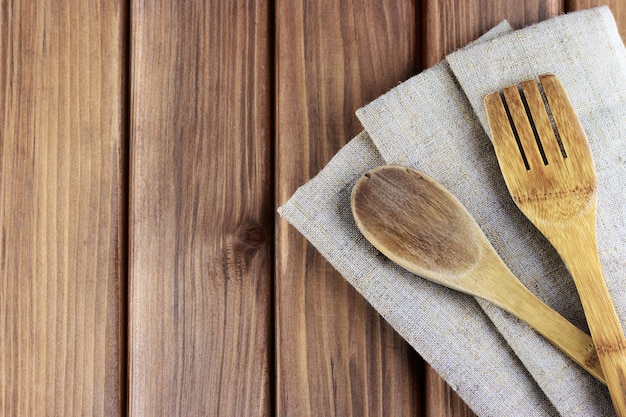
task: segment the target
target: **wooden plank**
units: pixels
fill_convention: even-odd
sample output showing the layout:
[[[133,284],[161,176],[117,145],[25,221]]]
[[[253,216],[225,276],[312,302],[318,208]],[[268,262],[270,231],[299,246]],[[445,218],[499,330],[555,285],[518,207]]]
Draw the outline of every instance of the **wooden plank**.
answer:
[[[474,417],[476,416],[468,406],[463,401],[437,373],[427,364],[425,366],[425,386],[424,403],[425,401],[424,414],[425,417]]]
[[[125,382],[124,298],[125,290],[125,145],[126,9],[123,1],[63,1],[39,2],[16,0],[3,3],[0,26],[0,95],[0,223],[2,230],[0,244],[0,414],[7,416],[79,415],[86,416],[114,416],[123,414]]]
[[[132,47],[131,108],[130,239],[130,307],[129,412],[130,416],[217,415],[259,416],[271,414],[270,366],[272,351],[272,245],[273,215],[271,145],[271,75],[268,2],[247,0],[194,2],[147,1],[135,0],[131,9]]]
[[[559,0],[535,0],[522,2],[515,0],[472,0],[468,1],[448,0],[427,0],[422,3],[423,41],[423,61],[426,67],[434,66],[448,54],[474,40],[497,24],[506,19],[516,29],[560,14],[563,10],[563,2]],[[430,366],[426,365],[425,416],[446,417],[474,416],[474,414],[457,395]]]
[[[528,1],[506,0],[470,0],[466,1],[454,0],[427,0],[422,2],[423,12],[423,24],[424,34],[423,38],[426,42],[423,47],[424,64],[427,68],[436,64],[448,54],[474,40],[497,24],[506,19],[516,29],[557,15],[563,11],[563,0],[532,0]]]
[[[355,110],[415,73],[416,51],[415,2],[362,0],[339,2],[278,0],[276,4],[277,53],[276,58],[276,196],[278,205],[283,204],[295,190],[322,169],[343,144],[362,129],[354,115]],[[421,407],[420,390],[421,359],[378,315],[356,291],[283,219],[277,220],[276,276],[276,363],[277,416],[348,416],[419,415]]]

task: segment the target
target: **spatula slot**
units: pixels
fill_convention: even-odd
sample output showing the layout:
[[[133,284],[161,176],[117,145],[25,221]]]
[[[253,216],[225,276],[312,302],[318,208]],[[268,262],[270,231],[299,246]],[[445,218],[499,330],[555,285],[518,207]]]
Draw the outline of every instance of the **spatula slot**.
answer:
[[[548,165],[549,161],[548,160],[544,149],[535,123],[525,94],[522,86],[518,84],[517,86],[519,94],[531,128],[539,151],[544,165]],[[553,124],[553,129],[555,126]]]
[[[563,158],[567,158],[567,153],[562,139],[556,124],[554,116],[548,101],[546,93],[544,88],[541,82],[538,82],[539,91],[544,104],[545,109],[547,114],[559,147],[561,154]]]
[[[503,92],[500,92],[500,97],[507,116],[508,120],[520,153],[524,165],[527,171],[531,169],[527,158],[518,132],[515,124],[508,104]]]
[[[527,171],[554,163],[558,163],[562,160],[567,158],[567,153],[558,122],[554,114],[554,110],[551,106],[554,96],[544,87],[543,80],[529,80],[509,86],[500,91],[499,96],[503,110],[501,117],[507,121],[510,128],[509,134],[515,138],[516,147]],[[560,106],[560,101],[556,97],[555,105]]]

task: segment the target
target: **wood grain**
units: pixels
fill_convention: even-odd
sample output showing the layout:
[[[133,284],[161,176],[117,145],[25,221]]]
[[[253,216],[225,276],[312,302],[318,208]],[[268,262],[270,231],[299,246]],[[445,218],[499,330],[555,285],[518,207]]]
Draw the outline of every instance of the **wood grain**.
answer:
[[[125,290],[125,151],[126,9],[122,1],[77,2],[73,1],[34,2],[16,0],[3,3],[0,27],[0,95],[0,222],[2,229],[0,245],[0,414],[4,416],[118,416],[123,414],[125,382],[124,298]]]
[[[284,203],[296,189],[322,169],[341,146],[362,129],[354,115],[355,110],[413,74],[416,60],[415,3],[408,1],[373,1],[365,0],[338,2],[278,0],[276,4],[277,53],[276,58],[276,196],[278,205]],[[421,408],[419,376],[421,362],[414,352],[294,228],[281,219],[277,223],[276,272],[276,363],[277,416],[404,416],[419,415]]]
[[[626,8],[617,0],[460,1],[456,0],[328,2],[312,1],[169,3],[134,0],[84,3],[72,0],[44,2],[9,1],[2,3],[0,63],[0,182],[0,415],[124,415],[125,402],[126,195],[130,186],[130,414],[325,415],[396,415],[467,416],[474,415],[430,368],[423,372],[421,360],[295,230],[276,220],[276,284],[272,283],[273,212],[296,188],[317,173],[349,138],[360,130],[354,110],[473,39],[506,17],[516,28],[562,12],[609,4],[622,34],[626,32]],[[127,5],[132,8],[132,82],[127,81]],[[127,178],[126,117],[132,116],[131,179]],[[276,381],[273,385],[273,315],[276,319]]]
[[[272,122],[269,4],[264,1],[211,1],[203,2],[133,1],[131,13],[132,34],[130,224],[130,360],[129,415],[134,416],[210,415],[253,416],[271,415],[270,367],[272,351],[272,239],[273,218],[271,144]]]
[[[474,40],[497,24],[506,19],[516,29],[560,14],[564,10],[563,0],[534,0],[521,2],[514,0],[499,1],[495,0],[426,0],[421,2],[422,10],[422,60],[426,68],[438,63],[448,54]],[[435,417],[470,416],[474,415],[469,409],[436,373],[430,366],[426,366],[426,387],[425,400],[426,406],[425,415]]]
[[[423,415],[426,417],[477,417],[474,413],[438,374],[428,365],[425,371],[425,381],[426,393],[424,399],[425,406]]]
[[[424,66],[429,67],[436,64],[448,54],[476,39],[503,20],[507,20],[515,29],[558,15],[563,12],[563,0],[557,0],[504,1],[496,0],[427,0],[421,2],[423,10],[423,36]]]

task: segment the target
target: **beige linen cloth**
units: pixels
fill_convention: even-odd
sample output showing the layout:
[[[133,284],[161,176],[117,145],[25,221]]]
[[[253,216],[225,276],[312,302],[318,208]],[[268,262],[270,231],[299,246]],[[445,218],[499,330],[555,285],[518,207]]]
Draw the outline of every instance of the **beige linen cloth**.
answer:
[[[573,281],[552,247],[517,209],[506,189],[488,136],[483,96],[504,86],[546,73],[557,73],[564,85],[590,141],[599,183],[597,229],[602,267],[623,326],[626,321],[626,193],[626,53],[609,8],[601,7],[558,17],[514,32],[505,21],[473,44],[448,56],[445,61],[401,84],[356,112],[365,130],[350,141],[315,178],[303,186],[278,210],[282,217],[295,226],[452,387],[479,416],[614,416],[607,389],[520,321],[484,301],[435,285],[406,271],[385,258],[364,239],[353,222],[349,197],[356,180],[369,169],[386,164],[398,164],[417,168],[441,182],[467,207],[505,262],[531,291],[583,330],[588,331]]]

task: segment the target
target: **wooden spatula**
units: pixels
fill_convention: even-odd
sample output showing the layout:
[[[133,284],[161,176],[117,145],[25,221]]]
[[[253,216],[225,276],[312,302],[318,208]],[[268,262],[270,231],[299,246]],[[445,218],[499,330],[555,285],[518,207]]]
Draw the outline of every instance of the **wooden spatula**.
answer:
[[[586,137],[560,80],[554,75],[541,75],[539,81],[529,80],[486,96],[484,100],[497,158],[509,192],[522,212],[547,238],[557,250],[572,275],[581,299],[590,330],[615,408],[619,416],[626,417],[626,340],[602,274],[596,243],[596,178],[591,153]]]

